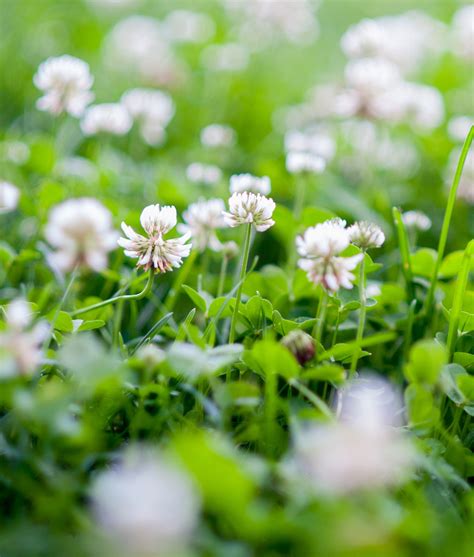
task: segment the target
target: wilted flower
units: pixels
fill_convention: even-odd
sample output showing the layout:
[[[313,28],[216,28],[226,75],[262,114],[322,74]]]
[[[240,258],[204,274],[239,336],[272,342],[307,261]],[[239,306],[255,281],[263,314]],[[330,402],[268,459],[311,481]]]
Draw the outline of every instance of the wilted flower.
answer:
[[[257,177],[247,173],[244,174],[232,175],[230,179],[230,189],[231,193],[252,192],[256,194],[267,195],[271,192],[271,184],[269,176]]]
[[[365,221],[358,221],[352,225],[347,229],[352,243],[364,250],[374,248],[378,248],[382,246],[385,240],[385,236],[381,228],[376,224]]]
[[[124,93],[121,99],[122,104],[124,105],[133,119],[139,123],[141,135],[149,145],[156,145],[162,142],[165,136],[165,129],[174,114],[175,110],[174,102],[169,95],[159,90],[147,89],[133,89]]]
[[[117,233],[112,229],[112,219],[111,214],[98,200],[91,198],[79,198],[66,201],[52,208],[45,230],[45,236],[47,240],[57,251],[49,256],[51,263],[63,271],[70,271],[78,265],[84,265],[95,271],[100,271],[106,268],[107,262],[107,253],[116,246]]]
[[[229,212],[223,212],[225,222],[231,227],[235,227],[244,224],[253,224],[256,230],[260,232],[266,231],[276,222],[271,218],[276,205],[273,200],[262,195],[249,192],[235,193],[229,198]]]
[[[170,12],[166,17],[163,23],[163,29],[170,41],[185,43],[201,43],[207,41],[212,38],[215,32],[215,25],[213,20],[206,14],[181,9]]]
[[[460,56],[471,62],[474,58],[474,29],[473,25],[474,17],[474,4],[471,4],[460,7],[454,15],[452,23],[452,40],[455,52]]]
[[[389,383],[379,379],[363,379],[354,380],[344,391],[339,400],[339,408],[340,422],[319,426],[314,426],[301,432],[295,439],[294,465],[296,474],[303,476],[316,491],[330,494],[341,495],[362,490],[380,489],[386,486],[396,485],[404,481],[410,473],[413,467],[415,455],[413,447],[394,426],[401,423],[401,401]]]
[[[90,90],[94,80],[90,72],[88,64],[82,60],[68,55],[57,57],[52,57],[41,63],[33,79],[35,86],[46,94],[35,103],[38,109],[56,115],[66,112],[76,117],[81,116],[88,104],[93,100],[94,96]]]
[[[306,172],[309,173],[320,174],[326,168],[326,163],[323,158],[309,152],[290,151],[286,157],[286,167],[289,172],[295,174]]]
[[[425,231],[430,229],[432,224],[431,220],[425,213],[415,210],[411,210],[413,211],[408,211],[402,214],[402,219],[406,227],[409,228],[417,229],[421,231]]]
[[[130,129],[133,123],[132,118],[125,107],[118,103],[104,103],[92,106],[87,109],[81,121],[81,128],[84,134],[88,136],[100,133],[107,133],[115,135],[125,135]]]
[[[214,165],[205,164],[197,162],[189,164],[186,170],[186,176],[191,182],[206,185],[213,185],[219,182],[222,178],[222,172],[220,168]]]
[[[16,209],[20,196],[20,192],[18,188],[12,184],[8,182],[4,181],[0,181],[0,214],[10,212]]]
[[[14,376],[17,374],[24,375],[30,375],[40,363],[42,356],[42,344],[46,337],[48,330],[46,323],[41,322],[31,327],[32,321],[32,312],[28,303],[23,300],[18,299],[10,303],[5,311],[7,330],[0,332],[0,378],[6,378]]]
[[[196,493],[187,475],[175,466],[148,450],[134,448],[125,453],[117,464],[99,474],[93,483],[91,491],[92,509],[100,525],[109,537],[120,546],[127,548],[126,555],[165,555],[174,554],[186,546],[197,523],[199,503]]]
[[[208,200],[200,199],[198,202],[191,204],[183,214],[183,219],[186,223],[178,225],[179,232],[184,233],[190,233],[195,248],[202,251],[208,247],[215,251],[221,251],[222,245],[215,234],[215,230],[226,226],[223,215],[225,207],[224,202],[220,199],[212,199]]]
[[[176,226],[177,220],[176,208],[172,206],[162,206],[157,204],[144,207],[140,217],[140,222],[148,237],[136,233],[133,228],[122,222],[121,226],[126,238],[119,238],[118,244],[123,247],[127,256],[138,259],[137,266],[142,267],[146,270],[153,269],[157,272],[164,273],[181,266],[183,258],[189,255],[191,248],[191,244],[185,244],[190,237],[190,232],[179,238],[167,239],[163,238],[170,230]]]
[[[315,354],[315,344],[314,340],[311,336],[300,329],[294,329],[282,338],[281,342],[296,358],[300,365],[303,365],[309,361],[312,360]]]
[[[230,126],[218,124],[211,124],[201,130],[200,139],[202,144],[207,147],[225,147],[232,146],[235,141],[235,131]]]
[[[340,223],[333,220],[308,228],[301,237],[297,237],[296,242],[298,252],[302,257],[298,262],[299,267],[307,272],[308,279],[315,284],[320,284],[326,289],[335,292],[341,287],[352,289],[352,282],[355,278],[351,272],[361,260],[364,255],[360,254],[350,257],[341,257],[337,256],[350,245],[350,238],[348,230],[342,227]]]

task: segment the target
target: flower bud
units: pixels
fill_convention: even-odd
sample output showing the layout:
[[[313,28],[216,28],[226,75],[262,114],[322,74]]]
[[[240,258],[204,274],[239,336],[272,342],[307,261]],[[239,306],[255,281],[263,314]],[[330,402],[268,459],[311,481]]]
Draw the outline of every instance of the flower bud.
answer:
[[[281,339],[281,343],[295,356],[300,365],[303,365],[312,359],[315,354],[315,344],[313,339],[310,335],[299,329],[294,329],[284,337]]]

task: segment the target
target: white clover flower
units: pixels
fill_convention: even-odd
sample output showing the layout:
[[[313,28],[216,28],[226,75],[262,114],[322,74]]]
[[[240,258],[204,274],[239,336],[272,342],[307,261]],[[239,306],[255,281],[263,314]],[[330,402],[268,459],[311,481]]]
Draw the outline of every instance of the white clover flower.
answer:
[[[163,29],[170,41],[184,43],[201,43],[209,40],[215,35],[215,26],[214,22],[207,14],[186,10],[174,10],[168,14],[163,22]]]
[[[165,136],[165,129],[175,113],[175,106],[173,101],[169,95],[159,90],[147,89],[133,89],[126,92],[122,95],[121,102],[126,108],[133,119],[139,123],[141,135],[148,144],[153,146],[161,143]]]
[[[66,112],[75,117],[80,117],[89,103],[93,100],[94,96],[90,90],[94,80],[90,72],[88,64],[82,60],[68,55],[57,57],[52,57],[41,63],[33,79],[35,86],[46,94],[35,103],[38,109],[56,115]]]
[[[92,106],[87,109],[81,121],[81,128],[86,137],[100,133],[107,133],[115,135],[126,135],[132,126],[133,120],[125,107],[118,103],[104,103]]]
[[[314,426],[304,430],[296,437],[293,462],[295,474],[304,478],[305,484],[310,486],[319,493],[342,496],[353,492],[378,489],[400,484],[408,478],[413,469],[416,456],[414,449],[408,439],[403,436],[400,430],[393,428],[401,423],[401,400],[389,383],[379,379],[368,379],[362,378],[351,383],[340,396],[339,405],[340,422],[319,426]]]
[[[221,181],[222,177],[222,172],[220,168],[214,165],[205,164],[197,162],[189,164],[186,170],[186,175],[189,180],[194,183],[202,184],[207,185],[213,185]]]
[[[460,56],[468,61],[474,60],[474,4],[470,4],[459,8],[454,15],[452,23],[452,41],[455,52]]]
[[[468,152],[458,187],[457,194],[458,198],[462,199],[473,206],[474,202],[474,151],[471,147]],[[458,162],[460,157],[461,149],[455,147],[449,157],[446,173],[446,186],[450,188],[455,174]]]
[[[121,226],[126,238],[119,238],[118,243],[125,251],[126,256],[138,259],[137,266],[146,270],[153,269],[157,272],[164,273],[180,267],[183,259],[189,255],[192,245],[186,243],[190,236],[190,232],[179,238],[165,240],[164,236],[177,224],[177,215],[175,206],[162,206],[158,204],[145,207],[140,215],[140,222],[148,237],[144,236],[135,232],[133,228],[122,222]]]
[[[147,555],[168,556],[182,551],[189,542],[193,531],[197,525],[199,508],[199,499],[187,475],[175,466],[149,450],[133,448],[128,450],[122,457],[119,462],[97,476],[91,489],[92,510],[100,525],[105,532],[117,546],[126,548],[127,555]]]
[[[42,344],[48,334],[48,326],[43,322],[32,325],[33,316],[30,305],[23,300],[19,299],[11,302],[5,311],[7,330],[0,332],[0,379],[12,377],[18,374],[26,376],[31,375],[40,363],[43,355]]]
[[[91,198],[79,198],[68,200],[56,206],[51,210],[45,230],[45,236],[50,245],[57,251],[49,256],[51,263],[62,271],[69,271],[80,265],[88,267],[95,271],[101,271],[107,267],[107,253],[116,247],[117,234],[112,228],[112,215],[98,200]]]
[[[16,209],[20,196],[20,191],[17,187],[10,183],[5,181],[0,181],[0,214],[1,214],[13,211]]]
[[[326,161],[321,157],[309,152],[289,151],[286,157],[286,167],[289,172],[295,174],[306,172],[309,173],[319,174],[323,172],[326,166]]]
[[[356,91],[360,98],[360,104],[369,103],[376,96],[386,91],[391,89],[400,82],[401,78],[400,73],[396,66],[383,59],[362,58],[349,61],[345,69],[345,76],[347,85]]]
[[[351,242],[362,249],[378,248],[382,246],[385,240],[385,235],[380,227],[376,224],[365,221],[358,221],[349,227],[347,230],[349,234]]]
[[[183,218],[185,224],[178,224],[178,231],[183,234],[190,233],[195,248],[202,251],[208,247],[215,251],[221,251],[222,245],[215,233],[216,229],[222,228],[226,226],[223,214],[225,207],[223,200],[219,199],[211,199],[207,200],[201,199],[198,202],[191,204],[183,214]]]
[[[244,45],[237,43],[227,43],[223,44],[217,44],[206,47],[202,53],[201,58],[202,63],[208,70],[220,72],[218,71],[232,72],[244,70],[247,66],[249,61],[249,51]]]
[[[30,148],[25,142],[14,140],[3,142],[2,146],[4,151],[4,155],[6,159],[10,161],[16,165],[21,165],[25,164],[28,160],[30,156]]]
[[[403,222],[407,228],[417,229],[421,231],[426,231],[430,229],[432,225],[431,219],[424,213],[416,210],[411,210],[413,211],[408,211],[402,214],[402,218]]]
[[[448,133],[451,139],[458,142],[464,142],[469,132],[471,127],[474,126],[474,119],[468,116],[457,116],[450,119],[448,123]]]
[[[233,227],[248,223],[253,224],[258,232],[262,232],[267,230],[276,223],[271,217],[276,206],[273,200],[262,195],[249,192],[235,193],[229,198],[229,212],[223,212],[224,219],[228,226]]]
[[[271,182],[269,176],[257,177],[247,173],[244,174],[232,175],[230,179],[230,192],[233,193],[252,192],[256,194],[267,195],[271,192]]]
[[[326,257],[331,257],[340,253],[349,246],[350,242],[349,234],[345,226],[345,221],[341,219],[337,218],[326,221],[308,229],[300,236],[296,237],[296,244],[298,253],[303,257],[309,258]]]
[[[227,125],[215,124],[211,124],[202,129],[200,135],[200,140],[203,146],[214,148],[217,147],[228,147],[234,145],[236,135],[234,129]]]
[[[293,130],[286,133],[284,138],[285,148],[286,152],[297,152],[310,153],[321,158],[328,162],[335,156],[336,146],[334,139],[327,131],[321,130],[308,130],[303,132],[301,131]]]

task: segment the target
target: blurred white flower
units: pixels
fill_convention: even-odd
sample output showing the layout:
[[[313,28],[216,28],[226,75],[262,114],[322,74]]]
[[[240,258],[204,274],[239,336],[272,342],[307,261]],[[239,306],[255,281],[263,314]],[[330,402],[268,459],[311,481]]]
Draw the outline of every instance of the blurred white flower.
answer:
[[[175,106],[173,101],[169,95],[159,90],[147,89],[133,89],[126,92],[122,95],[121,102],[126,108],[133,119],[139,123],[141,135],[148,144],[153,146],[161,143],[165,136],[165,129],[175,113]]]
[[[92,182],[98,181],[99,176],[99,172],[95,164],[90,160],[86,158],[77,156],[72,156],[59,160],[55,166],[54,171],[57,174],[62,177],[75,178]]]
[[[448,133],[451,139],[458,142],[464,142],[469,132],[471,127],[474,126],[474,118],[467,116],[457,116],[451,118],[448,123]]]
[[[133,228],[122,222],[121,226],[126,238],[119,238],[118,243],[125,251],[126,256],[138,259],[137,266],[146,270],[153,269],[157,272],[164,273],[180,267],[183,259],[189,255],[192,245],[186,243],[190,236],[189,232],[180,238],[168,239],[163,238],[170,230],[176,226],[177,220],[176,208],[172,206],[161,206],[158,204],[145,207],[140,215],[140,222],[148,237],[135,232]]]
[[[207,14],[186,10],[174,10],[167,15],[163,22],[163,26],[164,32],[171,42],[192,43],[201,43],[209,40],[215,35],[215,26],[214,22]]]
[[[329,291],[336,292],[341,286],[347,289],[353,288],[352,281],[356,278],[351,272],[363,258],[363,253],[350,257],[338,257],[340,253],[350,245],[350,236],[348,230],[343,227],[344,221],[334,219],[307,229],[302,236],[298,236],[296,240],[297,251],[301,258],[298,262],[298,266],[307,273],[308,279],[315,284],[320,284]]]
[[[90,90],[94,80],[90,72],[88,64],[82,60],[68,55],[57,57],[52,57],[41,63],[33,79],[35,86],[46,94],[35,103],[38,109],[56,115],[66,112],[75,117],[80,117],[89,103],[93,100],[94,96]]]
[[[191,164],[187,167],[186,172],[187,178],[192,182],[207,185],[213,185],[219,182],[222,178],[222,172],[220,168],[214,165],[205,164],[197,162]]]
[[[366,294],[368,298],[373,298],[377,296],[380,296],[382,291],[381,289],[381,285],[378,283],[369,283],[366,288]]]
[[[230,176],[230,192],[233,193],[252,192],[256,194],[267,195],[271,192],[271,182],[269,176],[257,177],[247,173],[234,175]]]
[[[227,43],[223,44],[216,44],[206,47],[202,53],[201,60],[204,66],[211,71],[227,71],[231,72],[244,70],[247,66],[249,61],[249,52],[247,48],[241,44],[237,43]]]
[[[48,325],[42,321],[32,326],[33,315],[30,305],[24,300],[18,299],[11,302],[6,308],[5,313],[7,330],[0,332],[0,379],[12,377],[17,374],[24,375],[30,375],[41,362],[42,354],[42,344],[48,332]]]
[[[417,229],[421,231],[425,231],[430,229],[432,225],[431,219],[424,213],[416,210],[413,210],[402,213],[402,219],[404,223],[407,228]]]
[[[349,234],[351,243],[363,249],[378,248],[382,246],[385,240],[385,236],[381,228],[377,225],[373,223],[365,221],[358,221],[349,227],[347,230]]]
[[[17,187],[10,183],[5,181],[0,181],[0,214],[7,213],[15,210],[18,204],[20,196],[20,191]]]
[[[332,136],[326,130],[310,130],[302,131],[293,130],[286,133],[284,141],[285,145],[285,150],[288,152],[298,152],[311,153],[323,159],[327,162],[331,160],[334,157],[336,149],[336,145]]]
[[[45,236],[50,245],[57,251],[50,255],[50,262],[62,271],[69,271],[80,265],[88,267],[95,271],[101,271],[107,267],[107,253],[116,247],[117,233],[112,228],[112,217],[110,212],[97,200],[93,198],[80,198],[68,200],[56,206],[51,210],[45,230]]]
[[[452,25],[452,40],[454,51],[460,56],[468,61],[474,60],[474,4],[469,4],[458,9],[453,18]]]
[[[117,9],[135,7],[141,3],[141,0],[87,0],[88,4],[93,8],[119,8]]]
[[[216,147],[225,147],[232,146],[235,142],[236,133],[230,126],[218,124],[211,124],[202,129],[200,134],[200,138],[202,145],[213,148]]]
[[[137,350],[136,354],[136,358],[140,360],[147,367],[152,369],[161,364],[166,358],[166,352],[154,344],[150,343],[142,346]]]
[[[388,382],[377,378],[363,378],[352,381],[339,397],[339,408],[340,422],[311,427],[296,434],[293,460],[294,472],[318,492],[340,496],[362,490],[373,490],[400,484],[409,477],[415,463],[416,454],[411,444],[395,426],[401,424],[401,399]]]
[[[21,141],[11,140],[3,142],[2,146],[4,155],[6,160],[8,160],[17,165],[22,165],[27,162],[30,156],[30,150],[29,146],[25,143]]]
[[[190,233],[194,247],[200,251],[209,248],[215,251],[220,251],[222,246],[215,233],[216,229],[222,228],[226,226],[223,215],[225,205],[222,199],[211,199],[207,200],[201,199],[198,202],[191,204],[183,214],[183,218],[185,224],[178,224],[178,231],[183,234]]]
[[[125,135],[130,129],[133,123],[133,120],[125,107],[118,103],[105,103],[92,106],[87,109],[81,121],[81,128],[86,137],[100,133],[107,133],[115,135]]]
[[[323,172],[326,166],[326,161],[321,157],[310,152],[291,151],[287,153],[286,160],[286,167],[289,172],[295,174],[306,172],[309,173],[319,174]]]
[[[234,193],[229,200],[229,212],[223,212],[224,219],[228,226],[233,227],[248,223],[253,224],[258,232],[264,232],[274,225],[275,221],[271,218],[276,205],[272,199],[259,194],[255,194],[251,192],[246,191],[242,193]]]
[[[197,525],[199,508],[199,499],[187,475],[176,467],[151,451],[140,448],[131,448],[123,455],[119,462],[97,476],[91,487],[92,511],[105,532],[118,547],[126,548],[126,555],[174,555],[183,550],[189,542],[192,532]]]
[[[474,151],[471,147],[468,152],[459,184],[457,192],[458,198],[462,199],[473,206],[474,202]],[[454,148],[449,157],[446,173],[446,185],[449,189],[452,184],[460,156],[461,150],[460,148]]]

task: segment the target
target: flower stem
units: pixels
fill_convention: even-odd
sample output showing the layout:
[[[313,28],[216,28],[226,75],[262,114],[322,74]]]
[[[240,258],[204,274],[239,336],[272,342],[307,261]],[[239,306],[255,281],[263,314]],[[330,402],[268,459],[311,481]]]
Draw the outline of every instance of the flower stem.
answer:
[[[352,376],[355,373],[361,350],[359,344],[362,340],[365,326],[366,314],[366,302],[365,279],[365,254],[360,264],[359,271],[359,294],[360,308],[359,319],[356,338],[357,345],[356,350],[353,355],[350,370]]]
[[[296,378],[291,378],[288,383],[297,390],[311,402],[314,406],[320,410],[323,415],[328,418],[333,419],[333,414],[328,406],[325,401],[303,384]]]
[[[70,312],[72,316],[80,315],[88,312],[94,310],[104,307],[122,300],[125,301],[138,300],[144,298],[151,291],[153,283],[154,277],[154,270],[150,269],[147,282],[143,290],[136,294],[122,295],[110,298],[101,302]]]
[[[327,290],[323,287],[323,292],[319,302],[316,317],[316,322],[313,329],[313,335],[315,339],[317,344],[320,344],[321,342],[322,335],[327,311],[327,307],[329,298]]]
[[[222,259],[219,277],[219,279],[216,297],[221,297],[223,293],[224,289],[226,275],[227,271],[228,262],[228,258],[225,254]]]
[[[433,309],[436,288],[439,269],[443,258],[448,236],[449,228],[456,198],[457,192],[464,166],[470,147],[474,138],[474,127],[472,125],[464,143],[458,163],[453,181],[449,194],[438,246],[437,259],[434,268],[430,286],[425,302],[425,316],[430,319]]]
[[[252,226],[250,222],[246,228],[241,266],[239,280],[240,284],[236,294],[236,298],[235,305],[232,317],[229,336],[229,343],[233,344],[235,337],[235,330],[243,286],[243,280],[245,277],[248,263],[250,248],[250,243]]]

